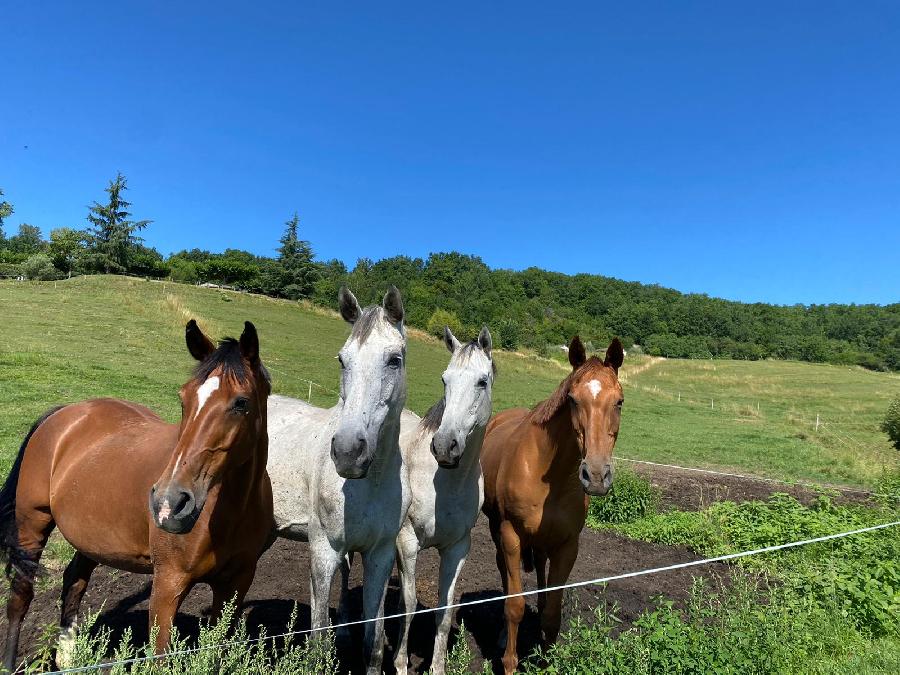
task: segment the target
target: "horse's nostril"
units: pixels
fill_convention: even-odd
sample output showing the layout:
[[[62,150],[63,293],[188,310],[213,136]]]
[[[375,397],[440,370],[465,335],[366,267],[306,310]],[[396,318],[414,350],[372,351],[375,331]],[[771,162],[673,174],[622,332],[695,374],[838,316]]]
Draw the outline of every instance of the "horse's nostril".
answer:
[[[589,471],[586,465],[582,464],[581,471],[581,477],[583,482],[587,484],[591,482],[591,476]]]
[[[181,492],[178,496],[177,501],[172,510],[173,515],[177,517],[183,515],[183,512],[187,511],[192,501],[190,493],[186,492]]]

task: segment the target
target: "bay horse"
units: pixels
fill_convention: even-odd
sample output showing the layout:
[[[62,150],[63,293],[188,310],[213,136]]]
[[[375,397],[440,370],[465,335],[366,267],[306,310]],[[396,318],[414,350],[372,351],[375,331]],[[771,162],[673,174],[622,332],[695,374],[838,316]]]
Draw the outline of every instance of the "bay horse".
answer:
[[[260,358],[256,328],[248,321],[239,340],[224,339],[217,348],[191,319],[185,333],[188,350],[199,363],[192,378],[181,388],[182,418],[180,425],[168,424],[146,407],[118,399],[96,399],[52,409],[37,421],[26,436],[0,496],[0,541],[11,583],[7,615],[9,622],[3,666],[14,671],[21,623],[34,596],[33,583],[39,560],[54,526],[77,551],[64,572],[58,662],[65,660],[72,645],[78,612],[91,575],[98,563],[127,571],[153,574],[149,619],[159,627],[155,647],[158,654],[168,647],[172,623],[181,602],[198,581],[212,586],[216,614],[230,600],[241,602],[253,579],[257,561],[271,534],[272,496],[266,469],[267,448],[266,403],[270,390],[269,378]]]
[[[445,396],[421,419],[408,411],[402,418],[400,440],[404,463],[408,470],[412,499],[405,522],[397,539],[397,561],[405,613],[416,610],[416,563],[419,551],[428,548],[438,548],[440,557],[438,607],[453,603],[456,582],[470,549],[471,533],[482,505],[484,493],[480,456],[482,444],[492,408],[492,388],[495,371],[492,355],[492,338],[486,326],[475,341],[462,345],[447,326],[445,330],[445,344],[453,356],[442,376]],[[448,638],[453,616],[452,610],[435,611],[436,632],[431,669],[433,675],[444,675]],[[394,657],[397,673],[406,672],[408,664],[407,647],[411,616],[402,618],[400,641]]]
[[[590,495],[606,495],[613,483],[612,455],[619,431],[623,394],[617,374],[625,355],[618,337],[610,343],[604,359],[586,357],[584,345],[576,335],[569,346],[568,355],[572,370],[551,397],[530,409],[509,409],[494,416],[487,429],[481,458],[486,484],[483,510],[488,517],[505,595],[522,592],[521,568],[536,570],[538,589],[565,584],[577,557],[580,533],[585,522]],[[525,600],[522,596],[505,599],[506,645],[502,659],[505,673],[513,673],[517,665],[517,631],[524,614]],[[545,647],[555,642],[560,629],[562,590],[539,593],[538,606]]]
[[[399,441],[401,415],[406,398],[406,337],[402,299],[398,290],[391,285],[380,304],[361,309],[353,293],[342,287],[339,296],[340,313],[353,329],[337,356],[341,369],[340,398],[334,408],[321,409],[295,399],[274,395],[269,401],[270,454],[268,468],[273,483],[276,535],[310,543],[311,622],[314,630],[328,627],[330,591],[336,571],[341,568],[345,589],[348,571],[347,557],[360,551],[363,562],[363,612],[366,619],[382,618],[385,593],[395,558],[395,542],[410,503],[408,478],[401,461]],[[368,672],[380,674],[383,655],[383,621],[365,623],[364,654]]]

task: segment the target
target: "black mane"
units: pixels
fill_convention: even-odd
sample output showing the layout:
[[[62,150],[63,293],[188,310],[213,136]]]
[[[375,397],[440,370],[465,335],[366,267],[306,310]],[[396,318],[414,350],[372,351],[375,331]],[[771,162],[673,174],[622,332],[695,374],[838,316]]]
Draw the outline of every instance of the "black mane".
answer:
[[[222,367],[224,375],[232,377],[242,383],[246,381],[247,375],[244,359],[237,339],[227,337],[220,341],[218,348],[196,367],[194,373],[194,379],[199,382],[204,382],[217,368]]]

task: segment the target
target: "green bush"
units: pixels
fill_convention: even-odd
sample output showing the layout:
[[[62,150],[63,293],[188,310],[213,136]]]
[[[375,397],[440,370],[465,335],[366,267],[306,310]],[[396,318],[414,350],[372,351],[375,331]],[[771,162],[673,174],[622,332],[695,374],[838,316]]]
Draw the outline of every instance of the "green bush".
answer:
[[[892,401],[888,409],[885,417],[880,427],[883,432],[887,434],[896,450],[900,450],[900,396]]]
[[[866,636],[900,635],[900,528],[890,528],[830,541],[741,559],[738,564],[747,569],[776,575],[785,588],[792,589],[819,608],[837,606],[849,624]],[[658,514],[615,527],[628,536],[671,545],[687,545],[702,555],[715,556],[849,531],[897,519],[898,510],[837,506],[824,496],[808,507],[786,494],[775,494],[767,502],[717,502],[703,512]]]
[[[214,624],[202,626],[197,644],[189,644],[174,631],[169,656],[157,659],[152,658],[155,629],[148,644],[141,646],[133,646],[131,632],[127,630],[116,647],[112,649],[110,628],[93,631],[98,614],[91,615],[78,631],[67,667],[79,668],[113,660],[143,659],[127,667],[123,665],[102,669],[114,675],[160,675],[164,673],[200,674],[213,673],[228,673],[234,675],[269,673],[276,675],[323,674],[337,675],[338,667],[332,631],[327,631],[317,639],[307,639],[300,644],[292,637],[268,640],[263,632],[258,639],[250,639],[244,621],[239,621],[236,630],[230,630],[234,616],[234,606],[228,605],[220,620]],[[38,660],[30,665],[26,672],[37,673],[52,669],[49,657],[51,650],[44,649]],[[297,611],[295,607],[288,626],[296,626]]]
[[[20,266],[21,273],[27,278],[34,280],[51,280],[59,277],[59,272],[54,266],[49,256],[42,253],[29,256]]]
[[[598,526],[609,523],[626,523],[655,514],[659,501],[659,490],[650,485],[648,480],[627,469],[617,469],[611,491],[603,497],[593,497],[590,502],[588,514],[588,521],[591,526]]]
[[[462,331],[462,324],[456,314],[450,311],[438,309],[433,312],[426,325],[427,332],[442,339],[444,335],[444,329],[447,325],[460,341],[464,339],[461,335]]]
[[[557,644],[527,660],[521,668],[527,673],[587,673],[591,675],[633,673],[699,674],[714,673],[781,673],[808,672],[809,658],[839,647],[844,635],[830,627],[836,620],[833,613],[821,612],[793,592],[780,589],[769,591],[769,603],[758,602],[760,588],[739,576],[730,588],[714,594],[699,580],[695,582],[687,608],[681,612],[670,600],[658,600],[655,608],[643,613],[630,628],[613,637],[618,622],[613,611],[598,606],[593,625],[576,617]]]
[[[14,263],[0,262],[0,277],[18,277],[21,273],[21,263]]]

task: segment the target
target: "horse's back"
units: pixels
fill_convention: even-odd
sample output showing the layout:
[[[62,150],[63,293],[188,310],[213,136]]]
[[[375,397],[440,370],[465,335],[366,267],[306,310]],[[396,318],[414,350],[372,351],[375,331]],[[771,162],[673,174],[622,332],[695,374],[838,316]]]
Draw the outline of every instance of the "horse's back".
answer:
[[[272,486],[275,522],[277,533],[281,536],[293,539],[305,540],[308,536],[308,528],[311,506],[309,486],[312,473],[320,458],[323,445],[322,439],[332,414],[330,409],[322,409],[298,399],[272,394],[268,400],[268,419],[269,449],[267,467]]]
[[[177,426],[166,423],[146,407],[116,399],[95,399],[64,407],[49,417],[33,434],[25,450],[17,495],[17,511],[24,514],[30,509],[48,509],[60,531],[75,548],[100,562],[125,569],[143,570],[149,562],[149,517],[147,502],[151,486],[163,470],[177,439]]]

